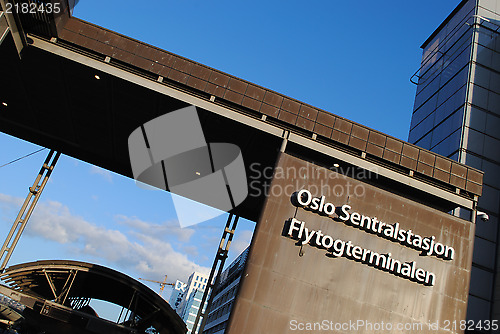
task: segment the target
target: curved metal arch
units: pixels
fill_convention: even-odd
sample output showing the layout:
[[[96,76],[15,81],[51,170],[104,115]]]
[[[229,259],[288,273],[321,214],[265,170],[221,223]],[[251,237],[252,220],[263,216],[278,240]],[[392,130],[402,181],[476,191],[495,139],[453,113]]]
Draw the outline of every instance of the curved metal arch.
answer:
[[[20,264],[9,267],[0,277],[8,286],[0,285],[0,292],[26,305],[26,319],[34,319],[35,323],[46,324],[54,331],[54,322],[63,322],[67,324],[64,330],[62,326],[58,333],[109,333],[111,327],[116,328],[111,332],[122,333],[143,333],[148,328],[153,327],[162,334],[186,333],[186,327],[180,318],[165,300],[152,290],[136,280],[122,273],[103,266],[84,262],[60,260],[46,260]],[[120,306],[128,312],[128,320],[120,323],[113,323],[107,320],[98,318],[96,312],[89,312],[87,299],[99,299]]]

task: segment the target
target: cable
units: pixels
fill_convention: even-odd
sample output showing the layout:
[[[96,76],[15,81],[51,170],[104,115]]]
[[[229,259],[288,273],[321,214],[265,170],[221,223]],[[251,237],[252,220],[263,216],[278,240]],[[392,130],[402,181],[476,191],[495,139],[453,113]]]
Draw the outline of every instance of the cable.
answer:
[[[21,157],[13,160],[5,164],[0,166],[0,168],[4,167],[18,161],[30,156],[39,152],[46,149],[47,148],[42,148],[38,150]]]

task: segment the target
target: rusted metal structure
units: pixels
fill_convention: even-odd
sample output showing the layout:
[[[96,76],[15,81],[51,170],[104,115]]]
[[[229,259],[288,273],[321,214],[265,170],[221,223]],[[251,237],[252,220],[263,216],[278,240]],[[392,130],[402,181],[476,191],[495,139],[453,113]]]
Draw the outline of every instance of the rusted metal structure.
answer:
[[[21,325],[24,331],[44,331],[50,333],[145,333],[147,329],[151,333],[169,334],[186,332],[185,324],[163,298],[141,283],[117,271],[102,266],[82,262],[57,260],[59,261],[40,261],[11,266],[2,274],[2,279],[7,285],[0,285],[0,293],[27,306],[23,313],[24,321]],[[89,304],[95,299],[108,302],[121,307],[122,311],[116,322],[100,318]]]

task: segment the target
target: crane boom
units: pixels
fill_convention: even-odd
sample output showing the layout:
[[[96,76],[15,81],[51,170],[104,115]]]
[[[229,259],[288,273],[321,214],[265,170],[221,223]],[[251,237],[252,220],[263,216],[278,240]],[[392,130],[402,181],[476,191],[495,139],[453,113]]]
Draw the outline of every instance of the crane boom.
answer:
[[[165,278],[163,282],[159,281],[142,278],[139,278],[139,280],[147,281],[155,283],[160,284],[160,291],[159,295],[161,296],[166,285],[173,286],[175,286],[175,283],[171,283],[167,282],[167,275],[165,275]]]

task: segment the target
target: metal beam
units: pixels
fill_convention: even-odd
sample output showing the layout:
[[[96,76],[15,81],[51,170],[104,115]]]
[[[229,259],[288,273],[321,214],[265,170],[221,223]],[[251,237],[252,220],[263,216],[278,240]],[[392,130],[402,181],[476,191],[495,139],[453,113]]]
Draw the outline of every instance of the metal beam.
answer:
[[[1,11],[0,12],[0,44],[1,44],[7,35],[10,30],[5,14],[5,12]]]
[[[217,104],[213,101],[208,101],[198,97],[168,86],[160,82],[151,80],[114,66],[106,62],[97,60],[46,41],[35,36],[29,35],[33,42],[32,46],[74,61],[81,64],[94,68],[100,71],[130,82],[157,92],[210,111],[219,115],[249,126],[271,134],[281,138],[283,130],[276,126],[265,122],[263,120],[251,117],[232,110]]]
[[[229,214],[226,224],[213,264],[197,314],[194,324],[191,330],[191,334],[196,334],[196,333],[202,334],[209,314],[214,295],[215,288],[219,283],[221,275],[235,231],[239,217],[232,214]],[[200,320],[202,321],[198,332],[197,331]],[[207,301],[206,308],[205,305],[206,300]]]
[[[20,56],[22,49],[27,45],[26,38],[21,26],[20,28],[17,23],[13,13],[11,12],[4,11],[5,17],[11,33],[19,56]],[[6,7],[7,1],[3,0],[0,0],[0,4],[5,11]],[[1,44],[1,39],[0,42]]]
[[[446,200],[466,208],[471,209],[473,208],[473,200],[469,200],[454,193],[452,193],[411,177],[375,164],[360,157],[357,157],[329,146],[317,142],[311,139],[307,138],[291,133],[288,139],[289,141],[336,158],[340,160],[365,169],[377,174],[411,187]]]
[[[30,217],[51,174],[61,153],[51,150],[48,155],[34,182],[32,187],[29,188],[29,192],[17,216],[5,241],[0,251],[0,260],[4,259],[0,267],[0,272],[4,271],[13,252],[25,228]]]
[[[166,85],[160,82],[143,77],[120,68],[115,67],[112,63],[97,60],[76,52],[70,50],[58,45],[30,35],[29,37],[33,40],[33,46],[98,70],[157,92],[180,100],[207,110],[262,131],[282,138],[285,129],[273,124],[269,123],[264,120],[251,117],[236,111],[215,103],[215,99],[210,100],[206,100]],[[340,159],[371,171],[376,171],[377,174],[388,177],[398,182],[411,187],[442,198],[463,207],[471,209],[473,205],[473,201],[452,193],[411,177],[375,164],[351,154],[340,151],[322,143],[313,140],[291,132],[287,141],[293,142],[298,144]]]

